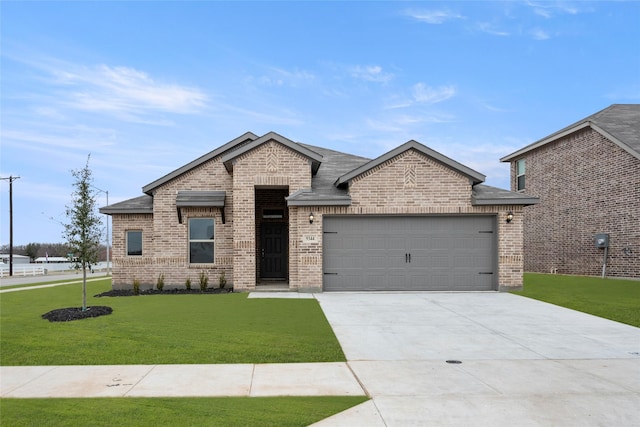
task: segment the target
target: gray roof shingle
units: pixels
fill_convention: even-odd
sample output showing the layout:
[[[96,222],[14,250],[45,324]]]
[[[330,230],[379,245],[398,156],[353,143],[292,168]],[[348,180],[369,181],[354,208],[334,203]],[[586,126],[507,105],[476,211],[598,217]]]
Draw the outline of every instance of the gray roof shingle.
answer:
[[[502,204],[523,205],[531,205],[539,203],[539,198],[526,195],[526,194],[511,191],[483,184],[476,184],[472,190],[472,204],[477,206],[482,205],[498,205]]]
[[[287,199],[289,206],[317,206],[321,205],[338,206],[351,205],[351,198],[348,193],[348,181],[369,168],[375,166],[377,160],[386,159],[406,149],[417,149],[430,155],[439,155],[436,160],[446,164],[468,176],[474,183],[472,201],[474,205],[507,204],[535,204],[538,200],[525,195],[480,184],[486,178],[481,174],[437,153],[414,141],[409,142],[374,160],[321,147],[291,141],[289,145],[293,144],[301,146],[299,151],[312,155],[314,161],[322,160],[312,178],[312,188],[302,189],[290,195]],[[248,143],[261,139],[249,132],[234,140],[205,155],[144,187],[143,192],[150,194],[159,186],[216,156],[224,155]],[[111,214],[142,213],[153,213],[153,196],[145,195],[108,206],[100,209],[100,213]],[[184,195],[192,195],[197,193],[192,192]]]
[[[153,197],[148,195],[141,196],[116,203],[100,208],[98,212],[105,214],[130,214],[149,213],[153,213]]]
[[[640,160],[640,104],[614,104],[606,108],[558,131],[546,137],[524,147],[500,159],[503,162],[509,162],[516,159],[526,153],[586,127],[590,127],[604,135],[616,144]]]

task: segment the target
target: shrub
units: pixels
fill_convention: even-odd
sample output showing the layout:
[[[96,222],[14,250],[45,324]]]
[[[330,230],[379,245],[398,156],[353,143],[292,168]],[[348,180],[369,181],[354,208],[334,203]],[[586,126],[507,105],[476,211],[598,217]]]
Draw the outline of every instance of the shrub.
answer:
[[[140,282],[139,280],[134,278],[133,283],[133,291],[134,295],[139,295],[140,291]]]
[[[164,287],[164,275],[162,272],[158,277],[156,286],[157,286],[158,291],[162,291]]]
[[[208,282],[209,278],[208,277],[204,271],[201,271],[199,275],[199,278],[200,290],[204,292],[207,288],[208,286]]]
[[[191,289],[191,279],[188,277],[185,281],[185,286],[186,290],[190,291]]]
[[[227,283],[224,270],[223,270],[220,275],[219,278],[219,285],[220,289],[224,289]]]

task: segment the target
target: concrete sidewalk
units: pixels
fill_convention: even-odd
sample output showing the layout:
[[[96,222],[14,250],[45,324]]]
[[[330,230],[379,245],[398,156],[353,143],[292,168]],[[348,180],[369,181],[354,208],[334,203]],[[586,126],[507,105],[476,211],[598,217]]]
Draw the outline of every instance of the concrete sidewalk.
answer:
[[[306,396],[348,396],[365,395],[364,391],[346,363],[256,364],[202,365],[118,365],[96,366],[32,366],[0,367],[0,398],[73,398],[96,397],[225,397]]]

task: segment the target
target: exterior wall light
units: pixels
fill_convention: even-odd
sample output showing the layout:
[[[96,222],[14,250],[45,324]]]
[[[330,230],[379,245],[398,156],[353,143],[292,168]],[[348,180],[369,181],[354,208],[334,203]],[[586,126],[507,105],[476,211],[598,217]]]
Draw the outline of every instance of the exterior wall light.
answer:
[[[509,211],[506,216],[506,221],[507,223],[511,223],[514,217],[514,215],[512,211]]]
[[[313,224],[314,218],[314,216],[312,212],[309,215],[309,223],[312,224]]]

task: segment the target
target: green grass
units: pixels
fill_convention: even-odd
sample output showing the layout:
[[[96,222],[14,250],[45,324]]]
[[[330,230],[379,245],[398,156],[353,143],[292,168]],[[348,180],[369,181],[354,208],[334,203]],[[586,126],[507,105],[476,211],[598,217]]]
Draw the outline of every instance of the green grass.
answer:
[[[94,298],[93,295],[110,289],[110,279],[87,283],[87,305],[105,305],[114,308],[111,315],[69,322],[50,322],[40,317],[52,309],[81,306],[82,284],[8,293],[0,295],[0,363],[5,366],[20,365],[173,364],[258,363],[279,363],[344,361],[345,357],[337,340],[317,301],[313,299],[248,299],[247,294],[157,295]]]
[[[104,427],[119,426],[155,427],[163,425],[175,427],[190,426],[306,426],[366,401],[367,397],[346,397],[284,397],[262,398],[97,398],[75,399],[0,399],[0,408],[2,415],[2,425],[17,427],[36,426],[50,427],[59,426],[81,426]]]
[[[640,327],[640,281],[578,276],[540,274],[535,273],[525,273],[523,290],[512,293],[525,296],[623,323]]]

